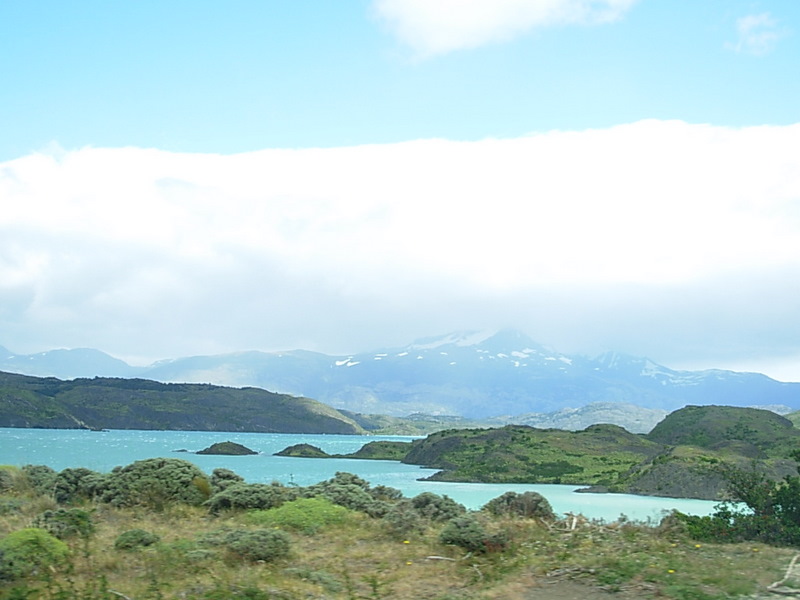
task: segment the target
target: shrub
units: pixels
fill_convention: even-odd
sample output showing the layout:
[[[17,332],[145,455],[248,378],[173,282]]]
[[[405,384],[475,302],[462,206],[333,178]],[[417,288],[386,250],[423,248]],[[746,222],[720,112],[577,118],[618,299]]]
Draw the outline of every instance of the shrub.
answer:
[[[726,465],[721,471],[728,481],[728,489],[733,501],[719,504],[712,516],[700,517],[676,513],[676,517],[685,523],[688,533],[697,539],[734,541],[755,540],[770,544],[796,546],[800,545],[800,477],[790,476],[779,482],[772,481],[756,469],[744,470]],[[746,507],[737,506],[734,502],[743,503]]]
[[[305,488],[303,494],[307,497],[323,496],[335,504],[354,510],[364,512],[374,517],[382,517],[388,510],[389,506],[387,502],[376,499],[371,492],[369,483],[356,475],[344,472],[337,472],[332,479]]]
[[[20,488],[25,476],[21,469],[15,466],[7,465],[0,465],[0,494],[23,491]]]
[[[213,470],[211,480],[212,493],[218,493],[237,483],[244,483],[245,479],[240,476],[231,470],[224,468],[218,468]]]
[[[279,507],[267,510],[251,512],[248,516],[248,520],[262,526],[278,527],[295,530],[308,534],[312,534],[325,526],[343,522],[350,513],[348,509],[332,503],[324,497],[317,498],[302,498],[285,503]]]
[[[508,538],[503,532],[489,533],[474,515],[463,515],[449,520],[441,531],[439,539],[444,544],[457,546],[474,553],[481,553],[503,551],[508,545]]]
[[[223,510],[236,509],[268,509],[277,507],[288,501],[296,499],[298,495],[296,488],[291,488],[276,484],[258,484],[234,483],[223,490],[213,495],[206,503],[211,513],[216,514]]]
[[[37,493],[41,495],[52,496],[57,475],[56,471],[49,467],[44,465],[24,465],[21,471],[25,474],[28,485]]]
[[[435,521],[445,521],[466,513],[465,507],[445,495],[440,496],[431,492],[424,492],[411,499],[411,506],[423,517]]]
[[[286,532],[275,529],[268,529],[246,530],[234,529],[236,530],[219,530],[205,536],[200,540],[201,544],[216,547],[223,547],[236,556],[242,559],[253,562],[258,561],[270,562],[287,556],[290,549],[290,538]]]
[[[548,521],[553,521],[557,518],[549,502],[540,494],[531,491],[527,491],[521,494],[510,491],[488,502],[483,509],[492,514],[498,516],[511,516],[529,518],[536,518]]]
[[[308,567],[290,567],[283,570],[283,573],[296,577],[302,580],[316,584],[322,587],[327,591],[335,594],[343,591],[343,585],[337,578],[326,571],[322,570],[314,570]]]
[[[160,536],[142,529],[132,529],[124,532],[117,537],[115,541],[114,546],[117,550],[130,551],[153,545],[160,541]]]
[[[400,500],[403,498],[403,494],[401,490],[388,486],[378,485],[370,489],[369,488],[369,493],[377,500],[387,501],[392,502]]]
[[[182,459],[162,458],[155,458],[137,461],[123,468],[115,469],[107,478],[107,483],[100,498],[104,501],[119,506],[143,505],[155,510],[163,510],[168,504],[177,502],[195,505],[201,505],[207,498],[199,482],[206,479],[204,474],[195,465]]]
[[[27,528],[12,532],[0,541],[0,579],[17,579],[34,574],[42,570],[54,568],[65,562],[69,554],[69,550],[66,544],[43,529],[37,528]]]
[[[419,512],[412,506],[410,499],[404,499],[392,505],[383,518],[384,522],[395,536],[406,537],[411,534],[424,532],[425,527],[425,520],[421,517]]]
[[[0,497],[0,515],[6,515],[21,512],[23,505],[23,501],[18,498],[14,498]]]
[[[103,491],[106,480],[106,476],[86,468],[67,468],[58,473],[55,478],[53,485],[53,492],[55,500],[60,503],[67,503],[82,499],[90,500]]]
[[[357,486],[353,485],[349,485],[333,484],[326,487],[318,492],[318,494],[333,503],[353,510],[357,510],[375,516],[379,515],[384,508],[383,503],[374,499],[368,492]]]
[[[78,537],[88,538],[95,530],[90,513],[81,509],[74,508],[68,509],[48,510],[37,516],[33,523],[34,526],[45,530],[56,537],[62,540],[77,536]]]

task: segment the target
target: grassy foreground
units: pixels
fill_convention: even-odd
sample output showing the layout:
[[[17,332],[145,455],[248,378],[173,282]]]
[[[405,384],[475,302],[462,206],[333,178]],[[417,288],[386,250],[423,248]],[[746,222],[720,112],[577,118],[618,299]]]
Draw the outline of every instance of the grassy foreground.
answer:
[[[352,487],[343,497],[340,493],[349,485],[360,485],[356,477],[343,476],[339,484],[292,492],[280,486],[286,500],[269,509],[224,508],[180,502],[132,503],[122,506],[83,498],[60,504],[50,495],[20,484],[22,475],[13,473],[16,480],[0,497],[0,562],[5,565],[0,582],[0,598],[17,599],[149,600],[286,599],[522,599],[558,580],[574,580],[628,597],[706,600],[741,597],[764,591],[765,586],[782,578],[795,550],[756,543],[720,544],[693,541],[674,517],[649,525],[624,522],[597,524],[578,517],[548,518],[546,503],[536,516],[528,516],[519,496],[477,513],[465,512],[453,502],[431,494],[416,502],[397,498],[385,489],[379,490],[385,510],[345,508],[356,496]],[[34,550],[16,576],[8,565],[27,545]],[[25,537],[23,545],[13,546],[8,541]]]

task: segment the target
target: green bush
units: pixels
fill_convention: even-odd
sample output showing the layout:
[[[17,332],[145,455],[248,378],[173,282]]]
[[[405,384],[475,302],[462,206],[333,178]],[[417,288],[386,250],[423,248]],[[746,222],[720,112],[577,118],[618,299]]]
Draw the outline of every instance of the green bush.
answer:
[[[73,537],[80,537],[87,538],[93,534],[95,529],[90,512],[81,509],[73,508],[69,509],[48,510],[37,516],[33,522],[34,526],[45,530],[59,539],[64,540]]]
[[[510,491],[488,502],[482,509],[492,514],[498,516],[510,516],[528,518],[536,518],[548,521],[553,521],[557,518],[549,502],[540,494],[530,491],[525,492],[521,494]]]
[[[387,502],[377,499],[371,492],[370,483],[356,475],[344,472],[337,472],[334,477],[329,480],[304,488],[303,495],[307,497],[321,496],[340,506],[365,513],[374,517],[382,517],[388,510],[389,506]]]
[[[12,492],[19,492],[20,483],[25,477],[21,469],[15,466],[7,465],[0,465],[0,494],[4,494]]]
[[[392,502],[400,500],[403,498],[403,494],[401,490],[388,486],[378,485],[368,490],[371,496],[377,500]]]
[[[696,539],[714,541],[724,540],[733,542],[753,540],[775,545],[800,546],[800,477],[790,476],[779,482],[772,481],[755,469],[745,470],[725,465],[721,470],[727,481],[731,501],[722,503],[716,507],[715,513],[710,516],[700,517],[676,513],[675,517],[684,523],[689,534]]]
[[[389,509],[383,518],[384,522],[395,536],[402,537],[407,537],[412,534],[424,532],[426,526],[426,522],[412,505],[410,499],[404,499],[393,504]]]
[[[222,529],[202,537],[200,543],[207,546],[225,549],[238,558],[251,562],[261,561],[268,562],[275,561],[288,555],[290,548],[290,538],[286,532],[276,529],[241,530],[241,529],[228,530]]]
[[[0,515],[6,515],[21,512],[24,504],[20,498],[16,498],[0,497]]]
[[[57,475],[56,471],[49,467],[44,465],[24,465],[21,470],[25,475],[28,485],[38,494],[48,496],[52,496],[53,494]]]
[[[430,492],[424,492],[411,499],[411,506],[423,517],[435,521],[445,521],[464,514],[466,511],[465,507],[445,495],[440,495]]]
[[[296,499],[299,494],[298,489],[275,484],[257,484],[235,483],[210,497],[206,504],[212,514],[217,514],[223,510],[238,509],[268,509],[277,507],[288,501]]]
[[[211,487],[214,494],[218,493],[237,483],[244,483],[245,479],[233,471],[225,468],[218,468],[213,470],[211,480]]]
[[[142,529],[132,529],[124,532],[117,537],[115,541],[114,546],[117,550],[130,551],[153,545],[160,541],[160,536]]]
[[[322,496],[317,498],[302,498],[285,503],[279,507],[267,510],[254,511],[248,514],[248,520],[252,523],[267,527],[279,527],[293,530],[308,534],[312,534],[325,526],[344,522],[350,512],[347,508],[334,504]]]
[[[164,458],[155,458],[137,461],[123,468],[116,468],[108,475],[100,500],[119,506],[143,505],[155,510],[162,510],[171,503],[183,503],[193,505],[200,505],[208,499],[206,492],[208,486],[201,483],[207,482],[206,476],[194,465],[182,459]]]
[[[460,547],[470,552],[477,553],[498,552],[506,549],[508,545],[508,538],[503,532],[489,533],[478,519],[472,515],[464,515],[448,520],[441,532],[439,538],[441,543]]]
[[[0,579],[14,580],[35,574],[43,570],[48,570],[64,563],[69,555],[69,550],[66,544],[43,529],[37,528],[27,528],[12,532],[0,540]]]
[[[55,478],[53,486],[53,494],[56,501],[60,503],[67,503],[82,500],[90,500],[102,493],[106,482],[106,476],[86,468],[67,468],[58,473]]]

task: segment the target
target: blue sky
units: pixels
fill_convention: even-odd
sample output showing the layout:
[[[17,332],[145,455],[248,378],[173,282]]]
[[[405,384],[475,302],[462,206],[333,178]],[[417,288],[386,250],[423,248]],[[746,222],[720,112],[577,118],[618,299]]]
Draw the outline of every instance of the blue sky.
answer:
[[[91,146],[139,146],[178,151],[232,153],[270,148],[327,147],[437,137],[462,140],[515,136],[554,129],[577,130],[604,127],[651,118],[735,126],[794,123],[797,119],[799,37],[793,32],[800,21],[800,5],[790,1],[695,0],[619,2],[630,7],[609,24],[563,23],[536,25],[514,35],[503,22],[496,28],[510,39],[433,54],[394,35],[401,17],[379,12],[381,4],[362,1],[325,2],[320,0],[207,2],[203,1],[78,2],[3,2],[0,6],[0,67],[4,82],[0,91],[1,159],[12,159],[55,142],[68,149]],[[765,19],[743,33],[738,22],[751,16]],[[409,7],[406,21],[416,16]]]
[[[800,105],[800,3],[786,0],[370,0],[59,2],[5,0],[0,9],[0,344],[20,353],[88,345],[138,363],[172,356],[251,349],[278,350],[300,347],[340,354],[399,344],[456,329],[515,327],[562,352],[618,351],[645,355],[670,367],[755,369],[784,380],[800,380]]]

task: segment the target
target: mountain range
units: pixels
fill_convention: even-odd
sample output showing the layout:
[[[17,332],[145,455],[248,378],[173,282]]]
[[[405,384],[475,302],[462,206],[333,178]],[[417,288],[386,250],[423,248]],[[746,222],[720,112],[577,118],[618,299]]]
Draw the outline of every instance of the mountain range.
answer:
[[[498,332],[459,332],[415,341],[407,346],[340,356],[302,350],[279,352],[252,351],[164,360],[139,368],[94,349],[56,350],[21,356],[0,347],[0,371],[64,378],[93,377],[145,378],[167,383],[204,383],[237,387],[254,386],[274,392],[312,398],[333,407],[357,413],[402,416],[418,413],[430,415],[456,415],[471,419],[502,418],[539,427],[551,425],[554,415],[574,422],[574,430],[587,426],[580,417],[590,406],[619,413],[623,418],[639,406],[641,426],[622,425],[632,431],[647,431],[667,413],[687,405],[760,406],[783,412],[800,409],[800,383],[781,383],[762,374],[715,370],[691,371],[669,369],[646,358],[610,352],[594,357],[568,355],[543,347],[521,332],[506,329]],[[620,419],[604,419],[619,424]]]

